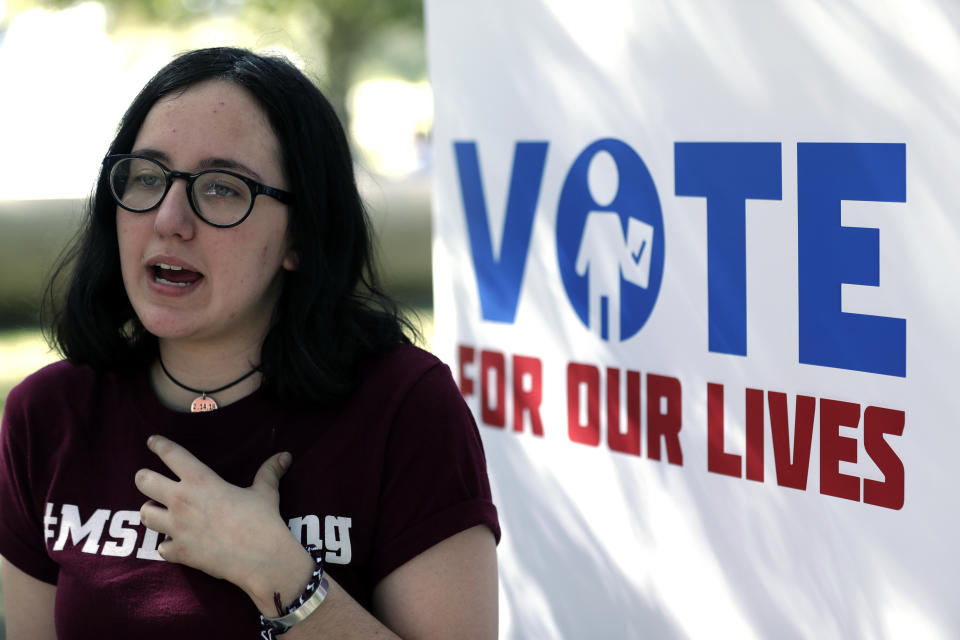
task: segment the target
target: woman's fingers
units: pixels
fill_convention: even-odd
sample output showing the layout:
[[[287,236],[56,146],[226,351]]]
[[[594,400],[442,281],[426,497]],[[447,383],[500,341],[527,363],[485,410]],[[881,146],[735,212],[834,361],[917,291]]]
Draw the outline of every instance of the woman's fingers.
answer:
[[[169,511],[162,505],[150,499],[140,507],[140,518],[141,524],[148,528],[161,533],[169,533],[170,529],[170,516]]]
[[[256,491],[264,490],[275,493],[278,492],[280,480],[289,467],[292,461],[292,455],[288,452],[282,452],[272,456],[265,461],[258,470],[254,478],[251,488]]]
[[[148,448],[159,457],[162,462],[182,480],[192,481],[200,481],[215,475],[214,472],[186,449],[170,439],[157,435],[153,435],[148,438],[147,443]]]
[[[172,492],[175,491],[179,483],[155,471],[143,468],[137,471],[135,475],[135,485],[139,491],[149,498],[164,505],[168,505]]]

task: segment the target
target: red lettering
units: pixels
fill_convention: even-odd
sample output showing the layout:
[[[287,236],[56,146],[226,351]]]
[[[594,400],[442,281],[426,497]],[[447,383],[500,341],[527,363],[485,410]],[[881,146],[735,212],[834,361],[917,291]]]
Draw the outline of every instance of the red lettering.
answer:
[[[600,374],[597,368],[590,365],[574,363],[569,363],[567,367],[567,394],[568,436],[571,441],[596,447],[600,441],[599,396]],[[587,417],[586,425],[580,422],[580,390],[582,386],[586,389]]]
[[[764,478],[764,411],[763,400],[764,394],[762,390],[747,388],[745,394],[746,425],[745,429],[746,435],[746,479],[762,482]]]
[[[860,502],[860,478],[840,473],[839,468],[839,461],[856,463],[857,459],[857,439],[840,436],[839,426],[858,427],[860,419],[860,405],[851,403],[827,399],[820,399],[820,493]]]
[[[506,386],[505,359],[503,353],[484,350],[481,354],[480,374],[481,378],[481,419],[486,425],[503,428],[506,423],[506,403],[505,392]],[[496,375],[495,389],[489,388],[491,371]],[[496,403],[491,400],[491,395],[494,390]]]
[[[816,407],[816,398],[798,395],[795,404],[795,423],[792,453],[789,432],[789,422],[786,393],[768,392],[768,401],[774,458],[778,485],[801,490],[806,490],[813,429]]]
[[[637,456],[640,456],[640,373],[635,371],[627,371],[627,398],[626,433],[622,433],[620,429],[620,381],[619,370],[615,368],[607,368],[607,436],[608,446],[612,450]]]
[[[679,439],[679,433],[682,427],[682,396],[680,380],[672,377],[647,374],[647,427],[648,457],[657,460],[661,459],[660,447],[662,439],[666,447],[668,463],[682,465],[683,457]],[[666,403],[666,412],[660,412],[662,398]]]
[[[473,347],[462,345],[458,345],[458,359],[459,385],[461,393],[465,397],[474,393],[474,383],[473,379],[469,378],[466,373],[466,364],[470,364],[474,363],[475,351]]]
[[[724,389],[723,384],[713,383],[708,383],[707,395],[708,399],[708,471],[741,478],[741,457],[735,454],[731,454],[724,451],[724,401],[723,397]]]
[[[883,482],[868,479],[864,479],[863,488],[863,501],[877,506],[900,510],[904,504],[904,468],[903,463],[884,438],[884,434],[902,436],[905,422],[905,412],[871,406],[864,411],[864,443],[867,454],[885,476]]]
[[[513,378],[514,412],[514,431],[523,432],[523,415],[525,411],[529,414],[532,431],[534,435],[543,436],[543,426],[540,414],[540,408],[542,400],[542,363],[538,358],[516,355],[512,358]],[[523,383],[526,376],[530,381],[530,389],[525,391]]]
[[[741,455],[725,451],[724,384],[707,383],[708,471],[763,483],[765,476],[765,410],[768,414],[777,485],[805,491],[810,471],[812,436],[819,403],[820,453],[820,490],[822,494],[896,510],[903,508],[905,497],[905,464],[884,436],[903,436],[905,412],[873,406],[863,411],[863,444],[867,455],[883,476],[883,480],[862,479],[858,476],[840,473],[840,464],[858,462],[858,438],[841,435],[840,427],[857,429],[860,425],[860,404],[796,395],[793,428],[791,428],[787,394],[752,388],[745,389],[745,452]],[[624,382],[621,369],[606,366],[604,381],[599,366],[581,363],[567,363],[567,401],[568,437],[571,442],[597,447],[602,437],[601,412],[605,411],[606,437],[609,450],[635,456],[641,456],[641,373],[627,369]],[[513,355],[509,371],[504,353],[493,350],[481,350],[478,364],[476,347],[457,345],[459,387],[464,397],[476,394],[479,375],[480,417],[483,424],[504,429],[508,402],[512,405],[513,431],[523,433],[525,421],[535,436],[544,437],[544,427],[541,412],[544,397],[542,360],[533,356]],[[663,446],[670,464],[684,464],[679,435],[682,427],[682,388],[678,378],[647,373],[646,388],[647,453],[650,459],[661,460]]]

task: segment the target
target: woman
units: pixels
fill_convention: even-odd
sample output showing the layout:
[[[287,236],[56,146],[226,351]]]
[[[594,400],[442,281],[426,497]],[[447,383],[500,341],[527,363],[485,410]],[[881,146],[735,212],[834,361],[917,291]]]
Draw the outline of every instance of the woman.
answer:
[[[294,638],[405,637],[495,637],[497,624],[496,542],[499,531],[477,430],[445,366],[408,342],[392,303],[379,292],[372,277],[368,225],[358,196],[345,135],[325,98],[288,62],[235,49],[209,49],[184,54],[159,72],[133,101],[105,158],[84,231],[76,247],[65,302],[54,315],[53,336],[67,360],[39,371],[9,393],[0,438],[0,549],[9,638],[166,637],[265,638],[285,631]]]

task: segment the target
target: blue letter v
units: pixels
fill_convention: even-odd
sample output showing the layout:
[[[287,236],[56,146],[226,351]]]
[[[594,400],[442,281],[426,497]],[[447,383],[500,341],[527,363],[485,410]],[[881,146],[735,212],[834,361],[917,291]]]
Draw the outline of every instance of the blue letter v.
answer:
[[[454,142],[454,149],[458,168],[461,191],[478,288],[482,316],[484,320],[508,323],[514,323],[530,243],[531,231],[543,175],[548,142],[516,142],[499,259],[494,257],[488,216],[475,142]]]

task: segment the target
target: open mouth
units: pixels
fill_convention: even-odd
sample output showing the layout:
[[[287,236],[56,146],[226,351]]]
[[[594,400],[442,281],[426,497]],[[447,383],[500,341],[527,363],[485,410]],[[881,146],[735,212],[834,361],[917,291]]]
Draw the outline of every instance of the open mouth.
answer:
[[[203,278],[202,274],[179,266],[162,263],[157,263],[152,266],[153,276],[155,282],[159,284],[183,288],[191,286]]]

